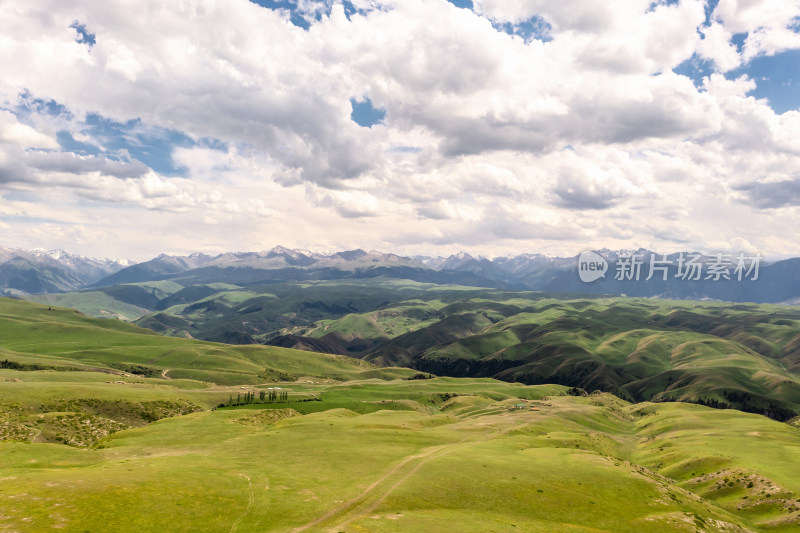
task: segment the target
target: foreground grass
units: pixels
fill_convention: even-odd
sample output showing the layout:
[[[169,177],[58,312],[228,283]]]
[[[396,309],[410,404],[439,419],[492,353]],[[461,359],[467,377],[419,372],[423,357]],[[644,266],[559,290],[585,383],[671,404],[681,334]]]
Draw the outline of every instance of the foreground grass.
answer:
[[[70,311],[0,300],[0,360],[14,361],[19,368],[0,369],[0,531],[138,531],[422,531],[596,531],[619,532],[706,531],[800,531],[800,429],[756,415],[676,403],[628,403],[607,393],[574,398],[560,385],[526,385],[486,379],[404,379],[416,373],[406,369],[379,369],[344,357],[259,347],[237,347],[150,335],[118,321],[94,321]],[[289,394],[285,401],[232,406],[242,396],[276,387]],[[139,376],[121,368],[147,371]]]
[[[799,531],[800,527],[795,501],[800,497],[800,483],[794,474],[800,464],[800,430],[759,416],[682,404],[628,404],[605,393],[584,398],[554,395],[564,390],[546,386],[525,387],[484,380],[435,379],[423,382],[400,381],[294,385],[294,394],[320,394],[323,400],[221,409],[164,419],[143,427],[112,433],[87,450],[56,444],[0,442],[0,529],[30,531],[57,527],[83,531],[159,531],[167,522],[174,531],[586,531]],[[350,406],[391,407],[359,412],[335,406],[350,397]],[[714,483],[726,478],[738,480],[734,491]],[[318,405],[328,410],[302,415],[304,405]],[[757,479],[751,488],[739,479]],[[519,403],[525,409],[508,410]]]

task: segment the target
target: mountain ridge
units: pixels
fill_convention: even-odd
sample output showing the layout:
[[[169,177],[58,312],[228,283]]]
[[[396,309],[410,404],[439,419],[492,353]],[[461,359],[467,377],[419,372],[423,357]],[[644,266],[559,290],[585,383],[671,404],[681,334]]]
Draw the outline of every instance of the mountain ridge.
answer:
[[[0,294],[14,295],[16,291],[31,293],[66,292],[83,288],[129,266],[131,261],[90,258],[70,253],[60,249],[51,250],[39,249],[28,250],[8,248],[0,246]]]
[[[768,262],[759,256],[760,280],[733,280],[735,254],[730,254],[727,278],[717,279],[680,277],[687,258],[694,258],[700,269],[710,269],[719,255],[685,251],[665,254],[644,249],[626,250],[596,249],[593,253],[608,264],[605,276],[591,282],[582,282],[578,274],[579,255],[564,258],[529,252],[492,258],[461,252],[449,256],[403,255],[359,248],[325,253],[279,246],[267,250],[226,252],[214,255],[197,252],[187,255],[162,254],[150,260],[137,263],[86,258],[58,250],[29,252],[0,247],[0,290],[9,295],[17,291],[29,293],[56,293],[134,283],[177,280],[184,284],[224,282],[245,285],[255,283],[352,278],[382,276],[434,283],[460,284],[470,286],[580,294],[601,294],[659,298],[794,304],[800,299],[800,275],[796,273],[800,258]],[[635,279],[625,278],[623,261],[632,254],[639,257],[639,271]],[[664,274],[668,279],[651,279],[653,264],[670,263]]]

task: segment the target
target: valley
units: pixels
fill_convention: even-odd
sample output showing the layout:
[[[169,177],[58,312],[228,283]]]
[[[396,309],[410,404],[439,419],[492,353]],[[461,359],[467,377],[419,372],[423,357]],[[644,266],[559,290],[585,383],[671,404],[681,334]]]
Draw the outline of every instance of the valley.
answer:
[[[136,318],[134,323],[164,335],[243,345],[269,345],[359,358],[381,367],[402,366],[439,375],[457,377],[486,377],[528,384],[556,383],[581,389],[607,391],[633,402],[677,400],[732,407],[786,421],[800,413],[800,309],[770,304],[738,304],[547,293],[425,283],[404,279],[374,277],[368,278],[243,285],[216,283],[182,286],[175,281],[141,282],[104,288],[94,291],[36,296],[36,301],[58,305],[71,304],[87,314]],[[128,317],[123,314],[133,308],[140,310]]]

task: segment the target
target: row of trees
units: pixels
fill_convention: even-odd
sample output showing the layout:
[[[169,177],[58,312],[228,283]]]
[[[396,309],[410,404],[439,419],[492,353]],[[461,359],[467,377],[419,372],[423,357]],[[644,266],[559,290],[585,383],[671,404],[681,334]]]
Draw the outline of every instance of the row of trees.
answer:
[[[259,393],[262,403],[268,395],[268,401],[271,402],[279,401],[283,402],[288,401],[288,391],[279,391],[275,390],[263,391],[263,390]]]
[[[258,402],[256,402],[256,395],[255,391],[246,391],[243,397],[241,393],[237,394],[235,401],[231,394],[227,403],[223,402],[218,406],[221,407],[237,406],[258,403],[284,402],[288,401],[288,391],[272,389],[268,391],[261,390],[258,394]]]

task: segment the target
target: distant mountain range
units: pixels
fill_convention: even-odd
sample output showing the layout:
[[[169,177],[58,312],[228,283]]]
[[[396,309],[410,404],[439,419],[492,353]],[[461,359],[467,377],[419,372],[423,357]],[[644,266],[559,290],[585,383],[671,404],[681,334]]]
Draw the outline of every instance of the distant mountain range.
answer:
[[[76,290],[86,287],[130,265],[128,261],[89,258],[68,253],[62,250],[27,250],[11,249],[0,246],[0,294],[13,295],[21,291],[30,294],[64,292]]]
[[[744,256],[745,270],[737,271],[737,263],[743,260],[735,254],[726,257],[685,252],[665,256],[646,250],[598,250],[593,254],[607,264],[605,275],[591,282],[580,281],[579,256],[560,258],[530,253],[492,259],[461,253],[447,257],[416,256],[412,257],[361,249],[325,254],[279,246],[268,251],[226,253],[215,256],[197,253],[186,256],[161,255],[151,260],[136,264],[123,261],[90,259],[61,251],[15,250],[0,247],[0,292],[14,296],[16,290],[31,294],[54,293],[155,281],[173,281],[185,286],[213,283],[228,283],[242,286],[297,281],[355,279],[386,277],[427,283],[564,293],[601,294],[681,299],[800,304],[800,257],[769,263]],[[691,262],[697,270],[686,273]]]

